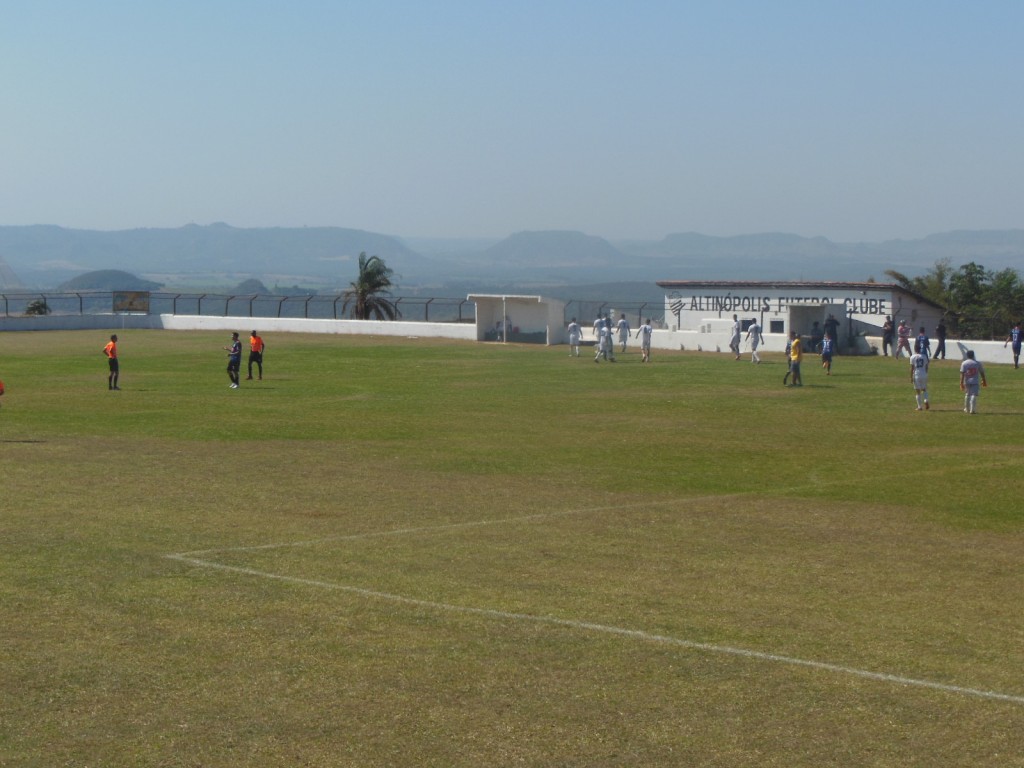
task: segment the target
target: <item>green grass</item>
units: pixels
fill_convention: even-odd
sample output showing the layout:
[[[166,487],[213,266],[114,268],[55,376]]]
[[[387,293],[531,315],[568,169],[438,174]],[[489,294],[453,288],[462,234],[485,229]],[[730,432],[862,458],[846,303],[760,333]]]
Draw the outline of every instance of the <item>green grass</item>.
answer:
[[[1024,766],[1024,518],[1019,501],[1024,373],[992,365],[977,417],[963,414],[956,362],[933,364],[931,412],[915,413],[908,368],[889,359],[838,358],[830,378],[808,360],[803,389],[783,388],[780,356],[755,366],[717,354],[655,352],[650,366],[631,351],[613,365],[568,357],[566,348],[310,335],[270,335],[264,380],[228,390],[222,333],[124,331],[121,335],[122,392],[107,392],[102,332],[0,334],[0,375],[9,390],[0,409],[0,647],[0,766],[485,766]],[[866,677],[862,670],[965,691]],[[765,655],[833,665],[846,670],[797,665]]]

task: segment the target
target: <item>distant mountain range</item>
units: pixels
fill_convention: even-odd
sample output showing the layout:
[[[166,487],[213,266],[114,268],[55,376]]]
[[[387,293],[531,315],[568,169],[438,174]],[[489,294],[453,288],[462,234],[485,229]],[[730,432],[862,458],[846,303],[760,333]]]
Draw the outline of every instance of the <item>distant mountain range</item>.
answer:
[[[173,288],[202,287],[214,291],[254,277],[269,286],[298,284],[324,291],[342,290],[354,277],[359,252],[380,256],[396,272],[396,295],[488,291],[562,294],[576,286],[649,282],[680,279],[886,281],[885,270],[894,269],[909,275],[920,274],[947,257],[955,267],[973,261],[991,269],[1024,268],[1024,230],[953,231],[915,240],[896,240],[877,243],[835,243],[825,238],[776,233],[721,237],[689,233],[671,234],[659,241],[612,241],[574,231],[519,232],[501,240],[411,239],[345,228],[236,228],[225,224],[189,225],[180,228],[113,231],[76,230],[52,226],[0,226],[0,288],[11,291],[19,287],[49,289],[86,271],[120,269]]]

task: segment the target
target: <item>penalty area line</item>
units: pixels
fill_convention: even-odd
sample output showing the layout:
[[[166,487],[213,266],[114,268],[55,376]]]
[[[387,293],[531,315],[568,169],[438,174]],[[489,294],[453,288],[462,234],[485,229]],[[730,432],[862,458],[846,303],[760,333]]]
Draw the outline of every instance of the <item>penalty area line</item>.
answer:
[[[754,495],[748,492],[735,494],[709,495],[679,499],[671,499],[577,508],[550,512],[540,512],[511,517],[402,528],[354,534],[331,535],[313,539],[261,544],[211,548],[178,553],[168,557],[189,557],[227,553],[316,546],[326,543],[363,540],[429,533],[440,533],[448,531],[512,524],[577,515],[583,515],[660,506],[665,506]]]
[[[164,558],[198,567],[304,586],[324,589],[436,611],[481,616],[498,620],[540,624],[633,639],[647,643],[678,647],[713,654],[732,656],[779,664],[806,668],[864,679],[985,699],[1024,705],[1024,696],[960,686],[855,668],[836,664],[741,648],[689,640],[638,630],[550,616],[528,614],[467,606],[461,606],[320,580],[289,576],[246,567],[228,565],[192,557],[187,554],[167,554]]]

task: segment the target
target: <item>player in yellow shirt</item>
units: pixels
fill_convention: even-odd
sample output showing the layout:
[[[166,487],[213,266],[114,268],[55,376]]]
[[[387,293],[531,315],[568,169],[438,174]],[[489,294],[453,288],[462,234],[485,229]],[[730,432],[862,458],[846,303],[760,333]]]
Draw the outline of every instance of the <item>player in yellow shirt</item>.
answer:
[[[790,349],[789,353],[790,371],[793,381],[792,386],[802,386],[802,380],[800,366],[803,357],[801,341],[796,332],[791,330],[790,337]]]

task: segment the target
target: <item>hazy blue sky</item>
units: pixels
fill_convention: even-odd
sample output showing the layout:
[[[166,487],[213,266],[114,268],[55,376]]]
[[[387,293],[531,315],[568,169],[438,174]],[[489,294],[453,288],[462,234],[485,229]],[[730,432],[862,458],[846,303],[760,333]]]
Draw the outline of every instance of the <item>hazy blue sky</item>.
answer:
[[[846,241],[917,237],[944,230],[1024,227],[1024,2],[811,2],[477,1],[212,0],[159,3],[136,0],[0,0],[0,224],[54,224],[82,228],[174,227],[223,221],[236,226],[343,226],[405,236],[503,236],[522,230],[571,229],[611,238],[652,238],[685,231],[724,235],[779,231]]]

